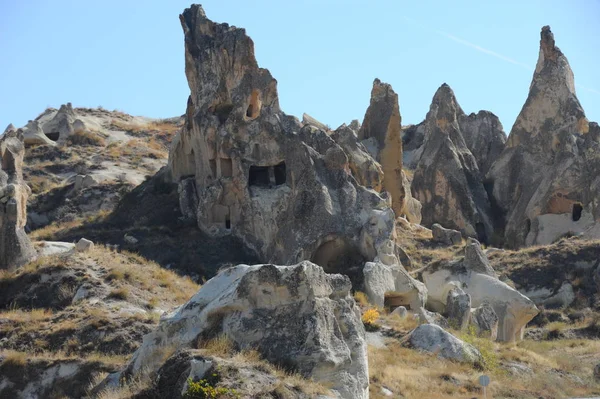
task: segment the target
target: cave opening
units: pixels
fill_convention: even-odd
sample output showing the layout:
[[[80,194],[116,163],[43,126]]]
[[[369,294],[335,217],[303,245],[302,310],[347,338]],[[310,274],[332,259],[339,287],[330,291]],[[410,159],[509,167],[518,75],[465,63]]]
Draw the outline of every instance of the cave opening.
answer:
[[[60,136],[60,133],[58,132],[51,132],[49,133],[45,133],[46,137],[52,141],[57,142]]]
[[[260,114],[261,102],[259,98],[259,91],[255,89],[256,90],[253,90],[251,95],[249,104],[246,113],[246,117],[253,119],[257,118]]]
[[[313,254],[310,261],[322,267],[327,274],[343,274],[349,277],[355,290],[361,290],[364,279],[362,270],[367,259],[361,253],[357,245],[352,243],[346,239],[339,237],[335,237],[322,243]]]
[[[249,186],[267,187],[267,189],[270,185],[269,170],[269,166],[257,166],[251,165],[249,172],[249,178],[248,182]]]
[[[572,207],[572,221],[576,222],[579,221],[582,215],[583,209],[583,205],[580,203],[574,203]]]

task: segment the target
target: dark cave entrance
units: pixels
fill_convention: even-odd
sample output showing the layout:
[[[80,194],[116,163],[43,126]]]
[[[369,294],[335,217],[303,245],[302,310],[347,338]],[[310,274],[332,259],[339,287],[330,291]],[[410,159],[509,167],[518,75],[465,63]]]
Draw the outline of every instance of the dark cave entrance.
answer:
[[[60,137],[60,133],[58,132],[52,132],[48,133],[45,133],[46,137],[51,140],[55,142],[58,141],[59,137]]]
[[[281,185],[286,183],[286,166],[285,162],[281,162],[280,164],[273,166],[274,172],[275,185]]]
[[[580,203],[574,203],[572,207],[572,221],[576,222],[579,221],[582,215],[583,209],[583,205]]]
[[[355,290],[361,289],[364,280],[362,270],[367,259],[361,254],[357,245],[341,237],[335,237],[322,243],[313,254],[310,261],[322,267],[327,274],[343,274],[349,277]]]
[[[269,174],[269,166],[262,167],[264,166],[250,166],[249,175],[249,183],[248,181],[249,186],[269,187],[270,183]]]

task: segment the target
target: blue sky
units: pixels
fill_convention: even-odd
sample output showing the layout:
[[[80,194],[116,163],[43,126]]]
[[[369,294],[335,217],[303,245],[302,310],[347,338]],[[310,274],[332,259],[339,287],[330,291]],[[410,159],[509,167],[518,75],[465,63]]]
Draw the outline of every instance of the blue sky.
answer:
[[[600,0],[441,1],[369,1],[314,0],[297,2],[276,0],[231,1],[208,0],[202,3],[209,18],[245,28],[254,41],[259,65],[269,69],[278,82],[281,105],[285,112],[301,117],[303,111],[334,127],[354,119],[362,120],[368,104],[373,79],[377,77],[392,84],[399,96],[403,124],[420,122],[425,116],[435,91],[444,81],[451,86],[466,113],[486,109],[498,114],[507,134],[526,98],[538,53],[540,28],[547,24],[551,26],[558,45],[567,56],[574,71],[579,98],[590,120],[600,120]],[[20,127],[50,106],[57,107],[69,101],[78,106],[118,109],[136,115],[167,117],[183,114],[189,92],[184,73],[183,36],[177,15],[191,3],[176,0],[28,1],[0,0],[0,130],[11,122]]]

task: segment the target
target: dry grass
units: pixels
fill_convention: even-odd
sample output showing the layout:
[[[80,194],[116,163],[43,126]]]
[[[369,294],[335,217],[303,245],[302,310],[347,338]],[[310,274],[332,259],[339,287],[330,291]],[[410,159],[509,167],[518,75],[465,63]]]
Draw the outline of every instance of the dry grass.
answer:
[[[30,357],[30,355],[23,352],[19,352],[10,350],[12,351],[7,351],[1,354],[2,358],[3,356],[2,366],[15,368],[20,367],[24,367],[27,363],[27,361]]]
[[[354,294],[354,298],[357,303],[362,306],[368,306],[369,304],[366,294],[360,291],[356,291]]]
[[[4,319],[9,320],[14,322],[27,323],[36,323],[42,321],[47,320],[52,317],[53,314],[51,310],[45,309],[38,309],[26,310],[17,309],[1,312],[0,313],[0,320]]]
[[[597,355],[600,351],[600,341],[581,340],[531,341],[526,340],[516,344],[495,343],[485,339],[475,338],[475,342],[463,333],[457,333],[461,338],[465,338],[481,350],[485,359],[496,358],[496,367],[490,367],[484,372],[477,370],[466,364],[462,364],[438,358],[434,355],[402,347],[397,341],[389,343],[387,347],[381,349],[368,347],[371,398],[384,398],[381,387],[389,389],[396,394],[408,398],[422,398],[427,391],[427,398],[473,398],[480,394],[477,379],[483,372],[491,377],[492,383],[488,390],[488,397],[506,398],[573,397],[591,396],[600,394],[600,384],[593,381],[592,370],[598,360]],[[533,370],[533,374],[523,373],[511,374],[502,365],[511,362],[516,362]]]
[[[87,146],[105,146],[105,141],[103,137],[98,133],[90,131],[80,131],[68,136],[67,140],[70,145]]]
[[[125,287],[121,287],[112,290],[107,297],[109,299],[121,300],[123,301],[127,300],[130,294],[129,288]]]

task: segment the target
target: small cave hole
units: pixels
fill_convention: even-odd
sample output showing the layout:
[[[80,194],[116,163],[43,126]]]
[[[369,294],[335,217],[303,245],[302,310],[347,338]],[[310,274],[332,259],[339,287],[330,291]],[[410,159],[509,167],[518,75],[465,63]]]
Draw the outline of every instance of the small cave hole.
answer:
[[[232,229],[231,228],[231,221],[229,216],[228,215],[225,221],[225,228],[228,230]]]
[[[310,261],[322,267],[326,273],[335,274],[337,273],[347,275],[351,281],[354,289],[361,289],[364,280],[362,270],[367,259],[361,254],[359,249],[356,245],[344,238],[339,237],[326,241],[319,246],[312,256]]]
[[[583,205],[580,203],[574,203],[572,207],[572,220],[575,222],[579,221],[582,215],[583,209]]]
[[[48,133],[45,133],[46,137],[51,140],[55,142],[58,141],[59,137],[60,137],[60,133],[58,132],[52,132]]]
[[[260,114],[261,104],[261,102],[259,98],[259,91],[255,89],[256,90],[253,90],[251,95],[249,104],[246,113],[246,117],[253,119],[257,118]]]
[[[270,185],[269,170],[269,166],[257,166],[251,165],[249,172],[249,180],[248,182],[249,186],[269,187]]]

